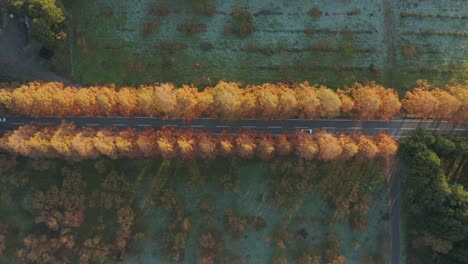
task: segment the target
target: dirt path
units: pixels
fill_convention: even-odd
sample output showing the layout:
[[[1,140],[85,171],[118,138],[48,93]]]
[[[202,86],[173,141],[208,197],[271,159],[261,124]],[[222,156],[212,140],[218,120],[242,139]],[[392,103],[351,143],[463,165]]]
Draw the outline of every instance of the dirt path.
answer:
[[[0,35],[0,80],[23,81],[39,80],[48,81],[59,81],[70,85],[70,81],[52,72],[42,65],[28,56],[24,48],[25,46],[25,41],[24,32],[22,28],[23,25],[15,19],[10,19],[8,16],[6,25],[2,35]],[[7,16],[5,12],[3,16]]]

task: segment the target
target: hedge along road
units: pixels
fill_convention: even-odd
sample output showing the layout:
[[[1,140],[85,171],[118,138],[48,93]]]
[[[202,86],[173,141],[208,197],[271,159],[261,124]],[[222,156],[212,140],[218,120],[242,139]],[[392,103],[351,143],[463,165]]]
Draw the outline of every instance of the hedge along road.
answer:
[[[468,136],[468,125],[456,125],[452,124],[447,121],[435,120],[403,119],[394,119],[390,121],[374,120],[366,121],[347,119],[320,119],[316,120],[302,119],[271,120],[267,121],[256,119],[243,119],[236,121],[227,121],[211,118],[198,118],[188,122],[181,119],[169,119],[165,120],[160,117],[135,117],[131,118],[121,117],[97,117],[71,116],[63,118],[51,117],[26,117],[12,116],[7,118],[6,122],[0,123],[0,130],[13,130],[20,126],[27,124],[50,125],[59,125],[62,121],[71,122],[80,127],[85,127],[104,128],[115,127],[123,129],[128,128],[134,128],[139,129],[150,128],[159,129],[163,127],[186,128],[190,128],[204,130],[217,134],[225,130],[235,133],[241,129],[249,129],[259,132],[270,132],[274,135],[280,135],[286,132],[292,132],[303,129],[321,130],[325,130],[332,133],[343,132],[347,133],[356,132],[361,132],[369,135],[373,135],[381,131],[387,132],[392,137],[397,139],[409,136],[415,130],[421,128],[427,129],[435,134],[449,134],[459,136]]]

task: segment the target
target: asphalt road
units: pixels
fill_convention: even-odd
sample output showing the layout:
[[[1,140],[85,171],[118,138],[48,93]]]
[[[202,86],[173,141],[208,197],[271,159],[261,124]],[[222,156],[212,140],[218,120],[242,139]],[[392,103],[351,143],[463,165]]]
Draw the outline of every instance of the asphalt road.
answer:
[[[68,117],[64,118],[46,117],[39,118],[29,117],[7,117],[6,123],[0,123],[0,130],[13,130],[21,125],[33,123],[43,125],[51,124],[58,125],[64,120],[68,122],[73,122],[78,126],[85,126],[98,128],[111,127],[126,128],[131,127],[136,129],[169,127],[203,129],[217,134],[228,128],[230,132],[234,133],[241,129],[250,129],[260,132],[270,132],[274,135],[279,135],[285,132],[291,132],[302,129],[319,129],[326,130],[330,132],[344,132],[348,133],[360,131],[369,135],[373,135],[383,130],[396,139],[408,136],[415,130],[419,128],[424,128],[429,130],[436,134],[449,134],[461,136],[468,136],[468,125],[463,125],[455,126],[446,121],[421,120],[413,119],[395,119],[391,121],[381,121],[377,120],[369,121],[363,121],[347,119],[321,119],[317,120],[295,119],[263,121],[255,119],[243,119],[233,122],[210,118],[202,118],[196,119],[191,122],[186,122],[180,119],[173,119],[165,120],[155,117],[136,117],[132,118],[118,117]]]

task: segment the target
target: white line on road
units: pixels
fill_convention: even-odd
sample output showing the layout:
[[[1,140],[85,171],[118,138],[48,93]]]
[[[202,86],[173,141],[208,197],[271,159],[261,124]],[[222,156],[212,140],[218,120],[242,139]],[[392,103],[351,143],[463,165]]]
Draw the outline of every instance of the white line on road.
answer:
[[[88,126],[99,126],[99,124],[85,124]]]
[[[152,125],[144,124],[139,124],[136,126],[142,126],[145,127],[150,126]]]
[[[283,127],[279,126],[269,126],[266,128],[271,129],[280,129]]]
[[[468,129],[453,129],[453,131],[466,131]]]
[[[25,123],[10,123],[13,125],[23,125]]]
[[[308,129],[308,127],[295,127],[295,129]]]
[[[218,128],[229,128],[231,126],[215,126]]]
[[[126,126],[123,124],[112,124],[115,126]]]
[[[256,126],[242,126],[242,128],[256,128]]]
[[[176,127],[179,125],[163,125],[163,127]]]
[[[206,127],[203,125],[190,125],[190,127]]]

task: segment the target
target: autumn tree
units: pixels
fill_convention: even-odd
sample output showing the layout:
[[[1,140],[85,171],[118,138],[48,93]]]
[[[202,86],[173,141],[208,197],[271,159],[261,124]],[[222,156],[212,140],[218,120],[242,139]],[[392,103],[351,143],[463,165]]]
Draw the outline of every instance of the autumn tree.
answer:
[[[199,93],[198,98],[198,105],[199,111],[203,117],[204,114],[206,116],[215,117],[216,115],[214,99],[212,89],[208,87],[203,90],[203,91]]]
[[[402,101],[403,106],[406,111],[410,114],[416,115],[418,118],[426,119],[432,116],[436,112],[439,107],[440,103],[438,99],[427,89],[429,88],[422,86],[424,87],[418,87],[410,91],[406,92],[405,98]]]
[[[321,117],[328,118],[333,118],[339,115],[340,113],[341,106],[341,102],[340,98],[337,93],[336,93],[330,89],[324,86],[320,86],[317,90],[317,96],[320,102],[320,113]]]
[[[275,152],[275,143],[271,135],[272,134],[268,134],[263,136],[258,140],[256,153],[257,152],[258,157],[264,160],[266,160],[270,159],[274,156]]]
[[[76,155],[74,151],[72,143],[74,138],[77,133],[76,126],[72,123],[63,123],[59,125],[55,133],[50,140],[50,144],[59,155],[64,158],[68,160],[77,159]]]
[[[45,158],[56,158],[57,156],[55,151],[52,146],[50,142],[56,131],[56,127],[44,127],[36,132],[28,141],[27,144],[29,144],[31,148],[31,152],[29,157],[36,159]]]
[[[377,154],[379,150],[373,140],[366,136],[361,134],[358,134],[354,136],[357,140],[358,147],[359,149],[359,156],[365,159],[373,159]]]
[[[178,152],[183,159],[193,159],[195,156],[197,150],[196,139],[193,134],[193,130],[184,130],[178,132],[177,143],[177,148]]]
[[[256,148],[256,144],[255,135],[253,131],[249,130],[243,130],[239,132],[238,132],[236,136],[235,144],[236,148],[236,153],[241,157],[247,159],[252,159],[255,154]]]
[[[94,145],[94,137],[96,136],[96,132],[95,130],[91,128],[85,127],[80,130],[73,138],[71,142],[72,147],[74,151],[76,151],[81,159],[96,159],[100,154],[97,150]]]
[[[93,116],[102,115],[99,111],[99,109],[97,103],[97,95],[98,89],[94,87],[95,88],[91,87],[92,88],[84,88],[78,89],[78,90],[75,94],[74,101],[75,107],[74,107],[76,115],[80,115]]]
[[[116,145],[115,136],[114,136],[112,131],[107,129],[103,129],[105,130],[99,130],[96,135],[93,139],[94,146],[96,150],[100,152],[101,154],[113,159],[116,159],[118,156],[118,149]]]
[[[155,157],[159,154],[158,151],[158,145],[156,132],[152,129],[145,129],[145,130],[137,134],[136,144],[143,155],[145,157]]]
[[[325,161],[329,161],[335,159],[341,155],[343,151],[338,139],[335,136],[324,131],[320,131],[316,133],[315,132],[315,137],[318,144],[319,149],[318,158]]]
[[[446,87],[446,88],[450,93],[452,95],[458,99],[460,101],[461,105],[460,107],[454,114],[451,118],[454,122],[461,124],[468,124],[468,88],[466,85],[458,84],[456,85],[451,85]]]
[[[316,119],[320,117],[320,102],[317,93],[317,88],[310,86],[308,82],[302,82],[304,83],[295,84],[293,87],[295,94],[295,96],[298,102],[298,114],[300,118],[311,119]]]
[[[144,115],[151,116],[158,116],[159,114],[159,109],[155,99],[156,95],[156,90],[154,86],[141,86],[138,90],[138,101],[141,108],[141,110]]]
[[[347,160],[353,157],[358,153],[359,149],[358,145],[356,144],[352,138],[343,133],[342,133],[338,136],[338,140],[342,150],[341,158]]]
[[[452,95],[447,91],[439,88],[435,89],[431,91],[432,94],[436,99],[439,103],[439,104],[435,111],[433,115],[433,118],[438,119],[451,119],[461,106],[461,104],[460,100],[456,97]]]
[[[276,143],[275,150],[276,148],[276,153],[281,156],[287,156],[291,154],[293,149],[292,143],[289,141],[288,136],[287,134],[283,134],[277,137],[276,138]]]
[[[277,90],[276,90],[278,97],[277,115],[276,118],[282,119],[286,119],[294,117],[298,115],[298,101],[296,98],[295,92],[291,89],[285,84],[281,83],[280,82],[277,86]]]
[[[120,89],[117,93],[117,98],[118,110],[119,114],[127,117],[131,117],[141,113],[141,109],[139,103],[140,103],[138,93],[136,89],[128,87],[125,87]]]
[[[203,132],[198,136],[197,150],[199,156],[204,159],[213,159],[216,157],[217,151],[217,139],[209,133]]]
[[[232,136],[230,135],[228,131],[223,131],[219,137],[219,140],[218,145],[219,151],[222,155],[227,156],[234,154],[234,140]]]
[[[21,126],[12,132],[6,132],[3,136],[3,141],[2,148],[10,152],[17,153],[23,156],[28,157],[31,155],[32,149],[31,145],[29,144],[29,140],[36,134],[38,130],[38,126],[28,125],[24,125],[26,126]]]
[[[374,137],[375,144],[378,150],[377,156],[379,157],[388,158],[393,157],[396,153],[398,149],[398,143],[386,133],[381,132],[377,134]]]
[[[203,110],[199,106],[199,96],[198,89],[192,86],[183,85],[182,87],[176,90],[176,100],[177,104],[176,115],[177,117],[181,117],[185,120],[190,121],[196,118],[200,117]]]
[[[75,102],[75,96],[77,92],[80,89],[73,87],[64,87],[66,88],[62,88],[58,91],[57,91],[52,95],[53,115],[61,117],[64,117],[68,115],[76,115]]]
[[[116,114],[118,109],[117,104],[118,100],[117,96],[117,92],[115,91],[115,87],[112,85],[108,87],[101,87],[97,88],[96,100],[97,108],[98,106],[98,111],[100,115],[109,116]]]
[[[176,110],[177,102],[176,93],[174,85],[169,83],[163,83],[155,87],[154,100],[160,115],[166,118],[172,117],[176,114]]]
[[[311,160],[315,157],[319,150],[313,136],[308,133],[304,133],[299,131],[296,131],[296,133],[294,143],[295,147],[295,151],[298,156],[298,157],[302,158],[306,160]]]
[[[156,132],[157,136],[158,151],[162,156],[165,159],[169,159],[174,158],[177,154],[176,143],[177,145],[177,139],[174,134],[173,130],[172,130],[164,128]]]
[[[262,119],[267,120],[272,119],[277,117],[278,113],[277,109],[279,102],[279,98],[276,92],[277,87],[270,83],[266,83],[259,86],[251,87],[247,87],[247,90],[251,90],[251,93],[254,94],[256,101],[255,110],[256,116]],[[249,115],[254,117],[255,115]]]
[[[117,148],[118,154],[116,154],[120,157],[128,157],[133,158],[140,157],[141,153],[139,148],[136,142],[137,136],[136,138],[136,133],[134,129],[128,129],[120,131],[119,132],[115,138],[115,144]]]
[[[218,118],[230,120],[235,120],[240,118],[239,114],[241,113],[241,106],[243,99],[242,91],[239,86],[239,83],[227,82],[221,81],[212,89],[215,108]]]

